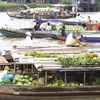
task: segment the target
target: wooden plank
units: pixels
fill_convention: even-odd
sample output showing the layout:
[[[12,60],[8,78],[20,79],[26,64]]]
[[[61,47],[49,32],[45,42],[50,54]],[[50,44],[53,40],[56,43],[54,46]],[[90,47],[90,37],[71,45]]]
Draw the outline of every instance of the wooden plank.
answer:
[[[42,51],[40,52],[45,53],[56,54],[54,53],[59,54],[70,54],[74,53],[78,54],[82,52],[80,51]]]

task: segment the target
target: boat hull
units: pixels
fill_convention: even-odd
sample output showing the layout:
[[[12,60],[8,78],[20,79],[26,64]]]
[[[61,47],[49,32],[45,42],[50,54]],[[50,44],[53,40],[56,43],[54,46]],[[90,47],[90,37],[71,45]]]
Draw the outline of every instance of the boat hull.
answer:
[[[100,42],[100,31],[83,31],[85,32],[81,31],[79,33],[83,35],[82,41],[85,42]],[[66,41],[66,37],[59,36],[55,36],[58,37],[56,38],[62,41]]]
[[[54,30],[55,31],[40,31],[42,30],[38,31],[32,31],[31,29],[27,30],[29,29],[23,29],[16,31],[3,29],[0,29],[0,32],[3,36],[17,38],[25,38],[26,36],[26,32],[29,31],[30,31],[33,37],[36,38],[45,38],[50,37],[56,39],[56,32],[59,32]]]
[[[63,16],[59,15],[58,17],[58,12],[55,12],[55,14],[50,13],[52,14],[15,14],[17,15],[13,14],[8,14],[10,13],[6,12],[8,16],[12,18],[25,19],[31,19],[35,18],[39,15],[40,16],[44,19],[63,19],[76,17],[76,13],[73,13],[69,14],[69,13],[65,16],[66,15]]]
[[[40,86],[42,87],[38,86],[37,87],[31,86],[27,86],[11,85],[2,85],[1,84],[0,89],[1,87],[0,94],[7,96],[6,95],[14,97],[12,96],[70,96],[85,95],[100,95],[100,86],[78,86],[74,87],[76,86],[71,87],[67,87],[63,86],[60,87],[56,86],[52,87],[46,86]]]

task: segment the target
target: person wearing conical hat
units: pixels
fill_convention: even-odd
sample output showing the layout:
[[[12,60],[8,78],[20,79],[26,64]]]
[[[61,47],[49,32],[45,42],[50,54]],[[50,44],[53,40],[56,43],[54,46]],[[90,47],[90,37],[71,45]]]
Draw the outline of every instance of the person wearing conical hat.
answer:
[[[31,39],[32,36],[30,32],[26,32],[26,36],[27,35],[25,39],[25,47],[32,47],[32,37]]]

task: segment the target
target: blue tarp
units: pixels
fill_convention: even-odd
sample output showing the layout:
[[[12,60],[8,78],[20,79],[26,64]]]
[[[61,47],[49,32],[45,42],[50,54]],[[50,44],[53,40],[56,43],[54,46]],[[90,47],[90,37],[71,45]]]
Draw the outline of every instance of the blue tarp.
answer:
[[[47,22],[52,22],[65,24],[70,25],[81,25],[83,23],[79,22],[69,21],[60,20],[50,19],[45,19],[47,20],[42,20],[42,23]],[[37,20],[33,21],[36,22],[37,22]]]
[[[100,37],[83,37],[82,40],[84,42],[100,42]]]

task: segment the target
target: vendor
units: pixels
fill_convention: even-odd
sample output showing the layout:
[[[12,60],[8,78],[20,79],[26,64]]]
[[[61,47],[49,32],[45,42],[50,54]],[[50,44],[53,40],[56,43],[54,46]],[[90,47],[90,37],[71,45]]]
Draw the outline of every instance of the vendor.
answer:
[[[100,20],[97,25],[98,30],[100,31]]]
[[[92,17],[88,16],[87,21],[90,22],[91,22],[91,18]]]
[[[66,45],[69,46],[73,46],[76,45],[74,46],[79,45],[81,44],[81,41],[82,35],[78,34],[78,31],[77,30],[73,30],[72,33],[69,34],[66,39]]]
[[[63,37],[67,37],[67,33],[64,25],[61,29],[61,36]]]

